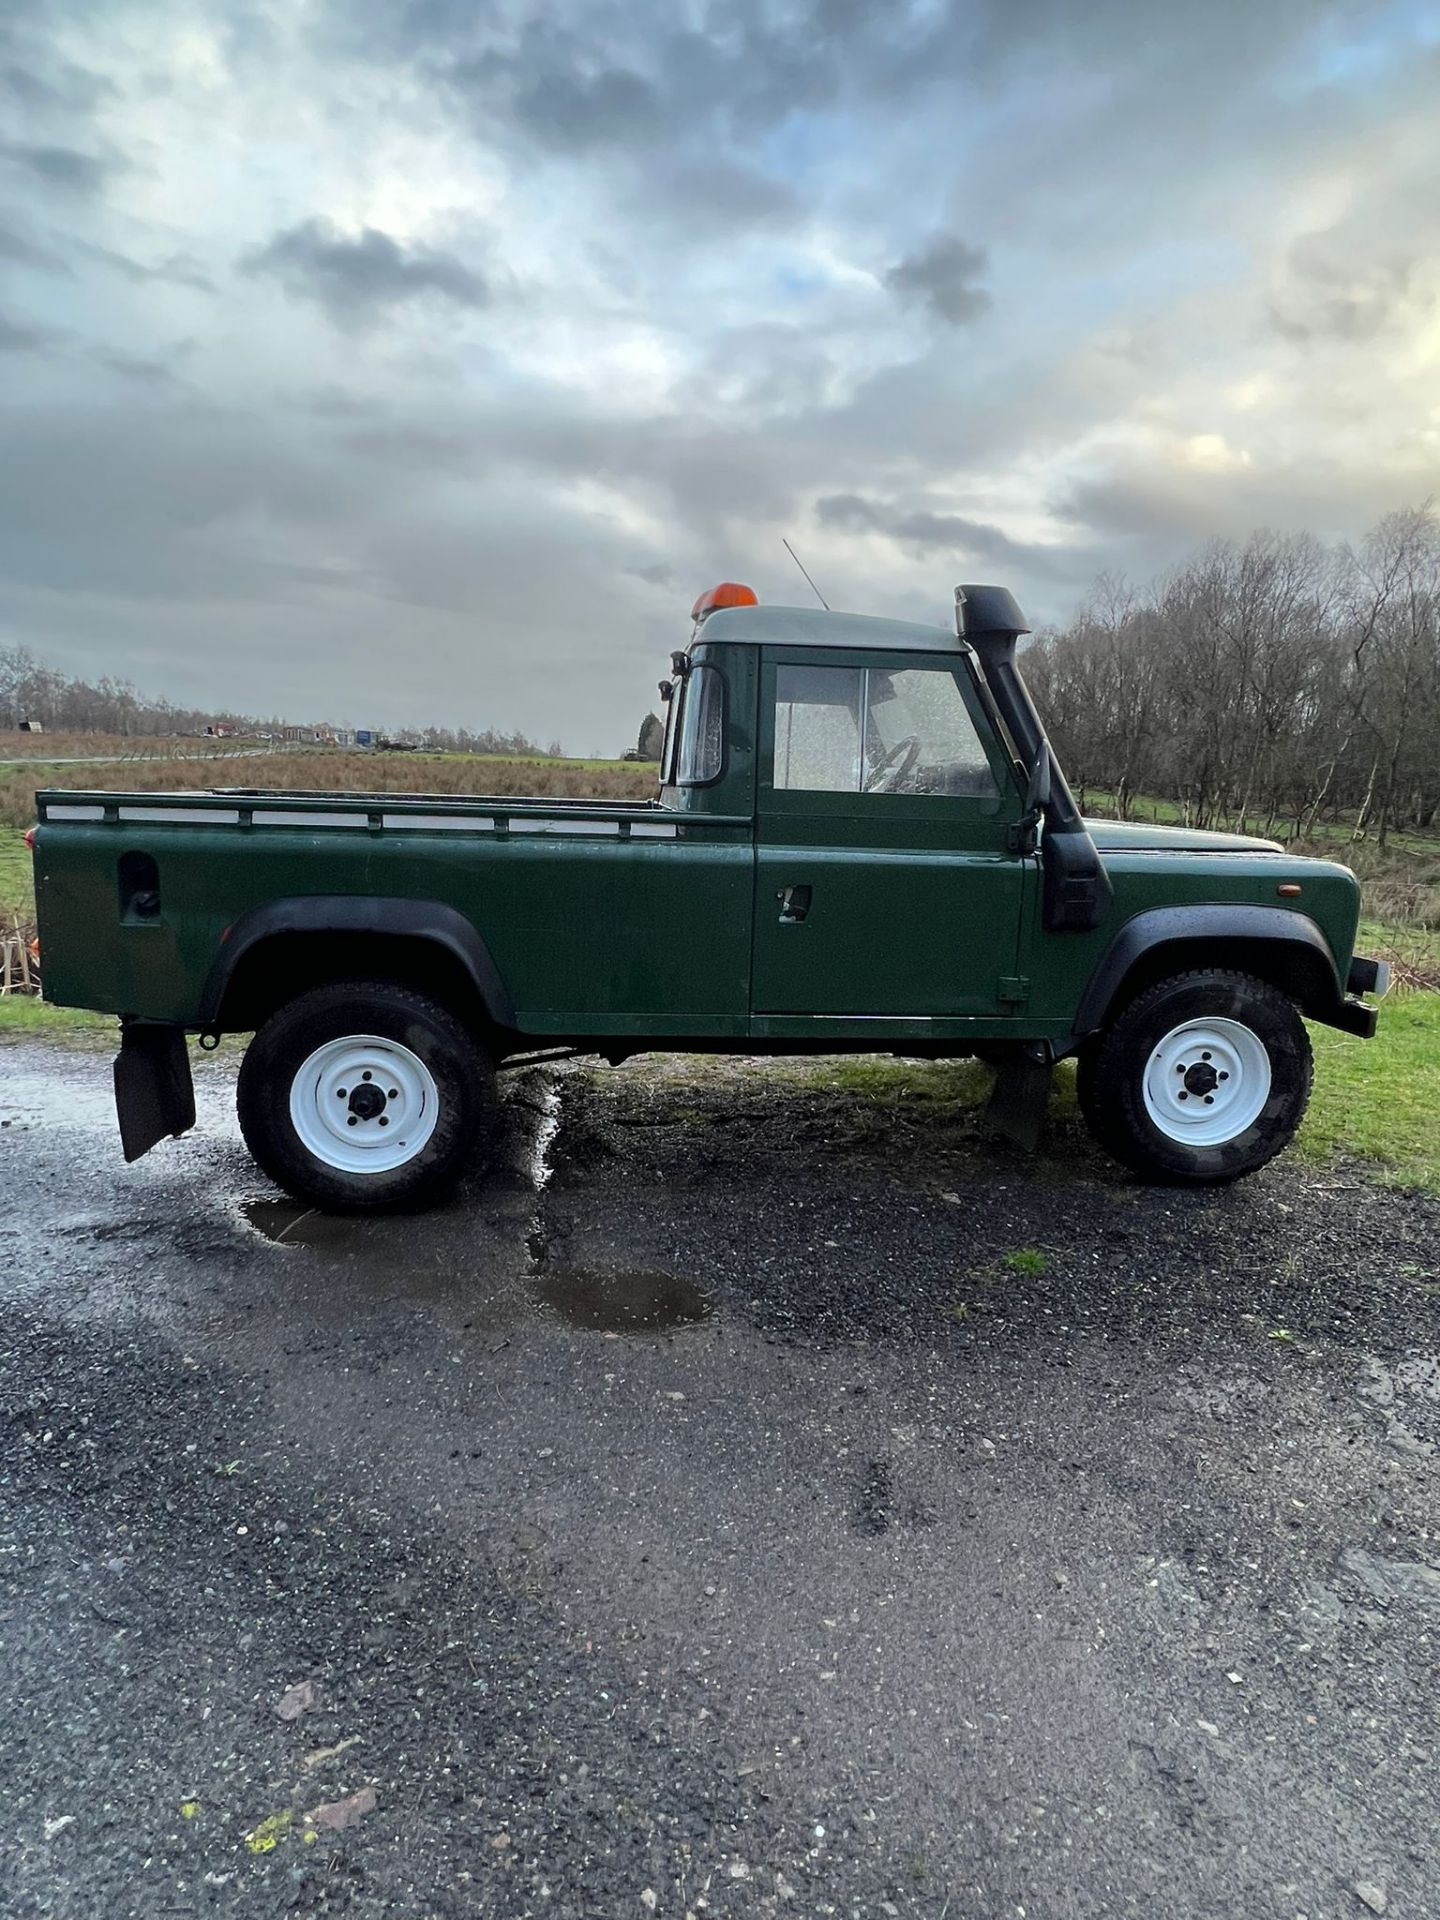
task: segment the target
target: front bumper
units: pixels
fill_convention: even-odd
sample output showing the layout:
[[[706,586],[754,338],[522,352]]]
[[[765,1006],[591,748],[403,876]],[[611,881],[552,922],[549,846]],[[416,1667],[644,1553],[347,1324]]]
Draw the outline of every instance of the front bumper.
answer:
[[[1391,983],[1391,968],[1388,962],[1356,955],[1352,960],[1346,982],[1347,995],[1331,1015],[1325,1017],[1326,1023],[1342,1031],[1364,1038],[1372,1038],[1377,1030],[1378,1008],[1365,1002],[1358,996],[1369,995],[1379,999],[1389,991]]]
[[[1347,993],[1358,996],[1367,994],[1379,998],[1384,997],[1390,989],[1392,981],[1392,970],[1389,962],[1357,955],[1352,959],[1346,984]]]

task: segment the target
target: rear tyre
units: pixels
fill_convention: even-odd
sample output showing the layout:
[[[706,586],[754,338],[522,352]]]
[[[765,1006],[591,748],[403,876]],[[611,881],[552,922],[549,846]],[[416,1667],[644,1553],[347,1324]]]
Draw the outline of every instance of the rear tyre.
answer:
[[[1228,1181],[1258,1170],[1290,1143],[1304,1115],[1314,1075],[1309,1037],[1294,1003],[1279,989],[1244,973],[1207,969],[1166,978],[1138,995],[1079,1057],[1076,1089],[1081,1111],[1097,1141],[1124,1164],[1149,1177],[1187,1185]]]
[[[462,1022],[444,1006],[414,991],[381,982],[352,981],[316,988],[279,1009],[257,1032],[242,1061],[237,1090],[238,1119],[247,1145],[261,1169],[293,1196],[328,1211],[383,1212],[413,1208],[437,1200],[490,1147],[497,1115],[494,1067]]]

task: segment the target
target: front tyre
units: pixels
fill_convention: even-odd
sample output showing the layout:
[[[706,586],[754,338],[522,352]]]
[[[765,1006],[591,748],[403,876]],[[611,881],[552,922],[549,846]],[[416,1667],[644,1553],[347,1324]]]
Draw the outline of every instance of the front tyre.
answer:
[[[1309,1037],[1293,1001],[1277,988],[1244,973],[1206,969],[1169,977],[1139,994],[1080,1056],[1076,1090],[1083,1115],[1098,1142],[1123,1163],[1146,1176],[1189,1185],[1226,1181],[1257,1171],[1290,1143],[1305,1113],[1314,1075]]]
[[[354,981],[318,988],[283,1006],[260,1028],[243,1058],[237,1089],[238,1118],[247,1145],[260,1167],[291,1195],[329,1211],[384,1212],[431,1203],[452,1185],[493,1136],[496,1112],[494,1068],[463,1023],[444,1006],[418,993],[385,983]]]

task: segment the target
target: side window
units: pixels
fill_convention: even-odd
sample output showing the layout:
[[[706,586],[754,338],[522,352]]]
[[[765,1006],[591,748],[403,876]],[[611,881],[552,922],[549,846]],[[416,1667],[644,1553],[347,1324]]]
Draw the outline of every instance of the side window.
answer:
[[[943,668],[886,670],[874,668],[780,666],[776,678],[774,785],[777,789],[877,794],[894,793],[994,798],[998,787],[953,671]]]
[[[676,777],[675,767],[678,748],[680,711],[683,703],[683,683],[678,678],[671,683],[671,693],[665,704],[665,730],[660,763],[660,783],[662,787],[674,785]]]
[[[719,779],[724,769],[725,725],[723,676],[715,667],[703,664],[693,668],[684,679],[674,780],[681,786],[698,787],[708,785]]]
[[[854,793],[860,789],[862,715],[865,670],[833,667],[781,666],[777,668],[774,743],[774,787],[780,789]]]

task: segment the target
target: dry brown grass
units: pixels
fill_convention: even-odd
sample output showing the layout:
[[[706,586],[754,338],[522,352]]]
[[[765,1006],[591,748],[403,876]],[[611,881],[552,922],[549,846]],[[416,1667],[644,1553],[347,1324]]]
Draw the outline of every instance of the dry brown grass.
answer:
[[[1372,842],[1335,834],[1327,838],[1293,843],[1296,851],[1349,865],[1362,883],[1365,913],[1369,918],[1390,923],[1409,923],[1432,931],[1440,930],[1440,837],[1411,834],[1396,836],[1384,850]]]
[[[217,744],[200,737],[134,737],[85,732],[30,734],[0,727],[0,763],[21,760],[45,760],[94,755],[98,756],[121,755],[138,758],[164,759],[218,752]]]
[[[654,767],[596,768],[574,763],[422,755],[291,751],[281,754],[170,762],[148,766],[124,764],[14,771],[0,775],[0,824],[25,827],[35,820],[34,795],[37,785],[111,791],[194,791],[230,787],[404,794],[525,796],[633,801],[653,798],[657,791]]]

